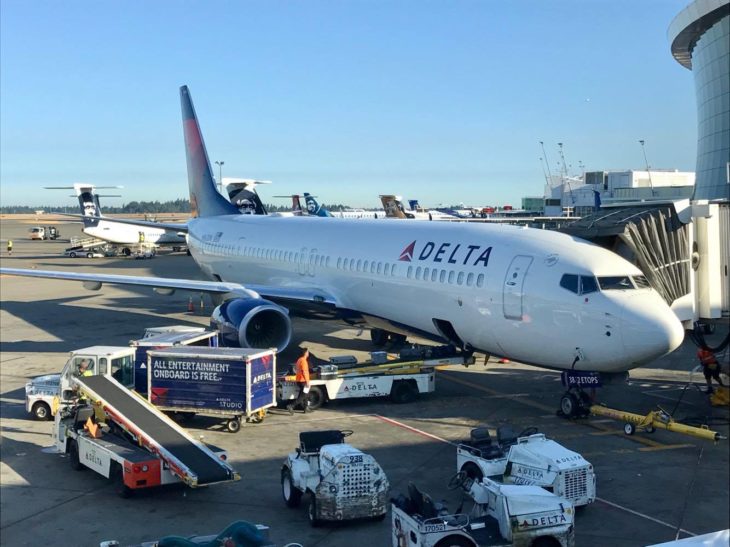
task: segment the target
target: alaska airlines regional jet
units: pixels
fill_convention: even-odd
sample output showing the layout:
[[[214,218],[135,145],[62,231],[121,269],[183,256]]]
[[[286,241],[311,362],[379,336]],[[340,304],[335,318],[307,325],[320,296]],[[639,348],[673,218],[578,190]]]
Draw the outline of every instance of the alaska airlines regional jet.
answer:
[[[186,224],[173,225],[128,219],[114,219],[102,216],[99,195],[95,193],[96,188],[92,185],[77,183],[70,187],[46,187],[46,189],[74,189],[80,205],[81,215],[67,215],[82,219],[83,225],[82,232],[89,236],[120,245],[135,245],[141,243],[147,243],[159,245],[181,246],[186,244],[185,235],[187,228]]]
[[[463,223],[354,221],[340,219],[243,215],[216,191],[205,147],[187,87],[181,87],[181,94],[191,205],[196,216],[188,222],[188,245],[194,260],[214,282],[28,270],[2,269],[2,273],[82,280],[87,288],[99,289],[103,282],[154,286],[161,293],[183,288],[219,294],[225,301],[214,311],[212,320],[227,338],[244,346],[284,348],[290,341],[291,327],[288,311],[338,317],[348,321],[403,334],[417,334],[454,343],[458,346],[549,368],[621,372],[647,363],[675,349],[683,341],[683,328],[664,300],[648,285],[640,270],[616,254],[588,242],[558,232],[501,225],[476,225]]]

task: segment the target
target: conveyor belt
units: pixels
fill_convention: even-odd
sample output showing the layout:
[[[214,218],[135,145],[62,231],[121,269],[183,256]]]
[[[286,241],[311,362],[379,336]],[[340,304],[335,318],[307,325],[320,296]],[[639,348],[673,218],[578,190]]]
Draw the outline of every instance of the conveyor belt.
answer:
[[[224,481],[235,480],[235,474],[233,469],[211,452],[198,445],[193,439],[166,422],[166,418],[162,413],[116,382],[104,376],[91,376],[74,379],[81,385],[81,389],[88,392],[90,397],[99,399],[105,407],[120,415],[143,435],[165,449],[175,460],[181,464],[196,476],[195,485],[201,485]]]

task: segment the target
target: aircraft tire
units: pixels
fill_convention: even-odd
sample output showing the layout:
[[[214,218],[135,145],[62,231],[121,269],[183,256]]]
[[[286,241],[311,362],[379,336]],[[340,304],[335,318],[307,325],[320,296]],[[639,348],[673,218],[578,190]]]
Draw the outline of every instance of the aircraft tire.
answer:
[[[371,341],[375,347],[381,347],[385,346],[388,342],[389,338],[389,333],[381,329],[371,329],[370,331]]]

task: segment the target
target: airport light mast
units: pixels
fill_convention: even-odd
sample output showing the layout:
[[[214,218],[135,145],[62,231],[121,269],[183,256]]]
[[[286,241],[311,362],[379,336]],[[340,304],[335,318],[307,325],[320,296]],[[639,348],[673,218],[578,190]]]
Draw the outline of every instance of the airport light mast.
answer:
[[[654,189],[652,181],[650,168],[645,151],[645,142],[643,139],[638,141],[640,143],[645,161],[645,163],[648,175],[651,190],[651,194],[653,198],[654,196]]]

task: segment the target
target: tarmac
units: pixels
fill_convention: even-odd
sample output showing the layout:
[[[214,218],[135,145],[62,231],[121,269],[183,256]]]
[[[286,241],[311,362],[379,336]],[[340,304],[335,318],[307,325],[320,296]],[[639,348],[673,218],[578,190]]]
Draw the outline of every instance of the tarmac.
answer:
[[[125,546],[170,535],[215,534],[237,519],[266,524],[276,546],[296,541],[306,546],[391,545],[390,518],[310,528],[305,507],[288,509],[281,498],[280,469],[287,454],[296,448],[300,431],[323,429],[352,429],[351,444],[375,456],[387,474],[393,496],[406,491],[409,480],[453,510],[461,503],[460,493],[446,489],[447,481],[456,471],[456,442],[469,436],[470,429],[483,423],[491,428],[510,422],[517,431],[532,426],[591,461],[598,479],[596,502],[576,512],[576,546],[643,546],[730,528],[730,451],[727,439],[717,443],[663,430],[626,436],[620,422],[598,417],[570,421],[556,415],[562,393],[559,373],[514,363],[502,363],[477,355],[477,364],[469,368],[453,366],[437,372],[436,392],[407,405],[396,405],[385,399],[335,401],[312,413],[290,415],[284,410],[273,409],[261,424],[246,424],[238,434],[227,433],[215,419],[197,417],[185,425],[193,434],[228,451],[229,461],[243,477],[241,481],[192,490],[182,487],[151,490],[127,499],[118,498],[107,480],[91,471],[74,472],[65,457],[42,451],[51,444],[51,422],[35,422],[24,409],[24,384],[35,376],[61,371],[69,351],[92,345],[127,345],[129,340],[141,337],[145,327],[179,324],[207,326],[212,304],[194,293],[195,312],[187,312],[190,293],[161,296],[148,289],[105,286],[97,293],[75,282],[3,276],[0,280],[0,542],[4,545],[95,545],[114,538]],[[70,236],[81,234],[77,225],[43,217],[31,222],[0,218],[1,264],[6,267],[88,271],[203,279],[192,259],[184,254],[161,254],[150,260],[123,258],[73,259],[61,256]],[[629,384],[609,385],[597,390],[597,399],[613,408],[644,414],[661,406],[682,423],[704,424],[728,437],[728,408],[712,408],[703,392],[704,377],[689,372],[698,364],[693,345],[688,339],[678,351],[631,373]],[[296,346],[305,344],[318,358],[348,354],[364,359],[371,348],[369,333],[334,322],[294,319],[294,336],[290,349],[277,357],[279,370],[292,363]],[[60,228],[63,241],[29,241],[26,232],[31,224],[54,224]],[[707,341],[717,345],[728,330],[725,323]],[[14,241],[13,257],[6,256],[5,240]]]

